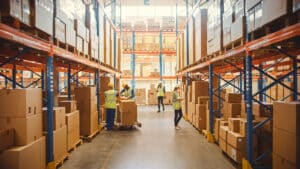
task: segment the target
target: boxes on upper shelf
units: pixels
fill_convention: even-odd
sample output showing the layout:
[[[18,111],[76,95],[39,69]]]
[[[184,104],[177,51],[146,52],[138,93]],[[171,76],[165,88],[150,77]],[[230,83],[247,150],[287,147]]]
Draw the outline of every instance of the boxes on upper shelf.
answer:
[[[53,107],[53,130],[59,129],[60,128],[64,126],[65,126],[66,121],[65,118],[65,107]],[[48,122],[47,113],[47,109],[45,106],[43,109],[43,131],[48,131],[47,126]]]

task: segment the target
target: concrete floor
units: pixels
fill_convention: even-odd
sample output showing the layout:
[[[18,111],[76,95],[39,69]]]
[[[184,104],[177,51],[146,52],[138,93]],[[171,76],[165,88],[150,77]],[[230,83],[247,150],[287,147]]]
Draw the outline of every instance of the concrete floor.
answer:
[[[86,143],[82,145],[75,151],[71,154],[69,159],[64,164],[62,168],[65,169],[235,169],[228,160],[221,152],[217,145],[208,143],[207,142],[204,137],[189,124],[182,119],[180,123],[182,129],[178,131],[175,130],[173,124],[173,117],[174,115],[171,106],[167,107],[166,111],[160,114],[156,113],[156,107],[152,106],[139,106],[139,120],[143,126],[131,131],[117,131],[109,132],[103,131],[90,143]]]

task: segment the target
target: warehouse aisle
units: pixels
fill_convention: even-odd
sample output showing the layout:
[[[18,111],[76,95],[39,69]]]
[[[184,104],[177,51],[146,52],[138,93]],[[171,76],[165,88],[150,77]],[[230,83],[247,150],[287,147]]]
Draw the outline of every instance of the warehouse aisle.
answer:
[[[152,106],[143,106],[139,108],[139,118],[143,125],[142,128],[136,129],[132,131],[121,131],[107,132],[105,131],[100,134],[90,143],[86,143],[79,147],[76,151],[72,153],[69,160],[64,164],[63,169],[234,169],[230,162],[224,157],[217,146],[213,144],[207,143],[203,136],[198,133],[194,128],[183,120],[181,122],[182,130],[176,132],[173,126],[173,115],[172,108],[168,107],[166,112],[160,114],[156,113],[156,107]]]

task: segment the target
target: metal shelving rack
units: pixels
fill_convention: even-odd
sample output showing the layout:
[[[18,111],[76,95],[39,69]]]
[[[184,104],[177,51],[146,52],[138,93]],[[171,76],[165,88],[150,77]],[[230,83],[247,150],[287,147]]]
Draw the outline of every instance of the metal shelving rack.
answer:
[[[100,99],[99,95],[100,89],[100,74],[106,73],[115,74],[118,78],[121,72],[116,69],[116,65],[113,67],[106,66],[101,63],[93,62],[86,58],[77,55],[59,47],[53,44],[53,37],[50,37],[50,41],[45,41],[33,36],[27,34],[6,24],[0,23],[0,37],[1,43],[6,45],[1,45],[0,58],[0,67],[5,68],[12,68],[12,79],[1,72],[0,75],[4,77],[6,82],[8,81],[12,82],[13,89],[18,87],[23,88],[29,87],[34,83],[41,81],[41,88],[47,92],[48,125],[47,144],[47,158],[48,168],[55,168],[55,164],[53,156],[53,116],[54,82],[54,71],[54,66],[67,69],[67,87],[68,99],[71,99],[71,78],[78,84],[79,82],[78,72],[83,71],[93,73],[95,77],[95,82],[97,93],[97,106],[98,114],[100,114]],[[27,86],[23,86],[22,81],[19,84],[16,80],[17,69],[22,70],[27,70],[32,72],[40,78],[38,79]],[[94,9],[99,10],[104,8],[96,1],[93,1]],[[98,12],[96,12],[97,24],[97,33],[99,38],[99,19]],[[72,70],[78,70],[73,75]],[[116,50],[116,44],[114,44],[114,50]],[[40,74],[36,73],[39,69]],[[54,7],[56,2],[54,0]],[[100,58],[99,54],[97,58]]]
[[[300,23],[296,23],[255,40],[246,42],[246,44],[228,51],[205,62],[192,64],[177,72],[177,76],[189,76],[189,74],[195,74],[199,75],[204,79],[208,79],[209,83],[209,91],[210,103],[209,107],[210,125],[209,132],[213,134],[213,117],[221,117],[221,109],[224,98],[221,98],[221,90],[227,86],[231,86],[239,92],[244,94],[244,100],[246,104],[247,122],[247,134],[246,138],[247,142],[247,160],[243,160],[243,168],[269,168],[266,166],[259,166],[256,162],[260,160],[272,151],[259,155],[257,159],[253,159],[253,145],[252,138],[257,128],[259,128],[272,119],[272,116],[253,127],[252,124],[252,116],[253,114],[252,103],[255,102],[268,109],[263,103],[267,97],[272,97],[266,94],[267,90],[276,85],[281,85],[292,92],[293,100],[297,100],[300,94],[297,89],[298,83],[297,79],[300,67],[298,65],[300,61],[297,57],[300,53],[299,46],[300,28]],[[268,72],[270,69],[282,65],[292,65],[292,70],[281,72],[281,78],[276,79]],[[233,77],[229,80],[222,77],[225,72],[239,72],[239,75]],[[258,92],[254,93],[252,84],[253,78],[258,79]],[[287,78],[293,78],[293,87],[288,86],[281,81]],[[218,109],[213,111],[213,97],[217,97],[219,101]],[[218,77],[219,81],[218,88],[213,90],[213,77]],[[264,81],[265,77],[271,79],[273,82],[267,85]],[[253,75],[252,72],[254,70],[260,73],[257,75]],[[220,81],[225,81],[224,85],[220,85]],[[240,81],[238,85],[232,82],[236,81]],[[291,61],[284,61],[285,58],[289,58]],[[275,61],[271,64],[265,64],[270,61]],[[188,63],[188,49],[187,51],[187,61]],[[287,97],[280,99],[283,100],[287,99]],[[258,100],[254,96],[259,96]],[[196,7],[200,6],[197,2]],[[270,48],[273,52],[270,53]]]

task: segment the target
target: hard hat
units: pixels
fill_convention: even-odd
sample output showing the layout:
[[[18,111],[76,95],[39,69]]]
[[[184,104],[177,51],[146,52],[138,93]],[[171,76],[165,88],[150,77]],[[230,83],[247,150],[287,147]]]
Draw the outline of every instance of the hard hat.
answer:
[[[114,86],[111,82],[110,84],[109,82],[108,87],[113,88]]]

